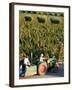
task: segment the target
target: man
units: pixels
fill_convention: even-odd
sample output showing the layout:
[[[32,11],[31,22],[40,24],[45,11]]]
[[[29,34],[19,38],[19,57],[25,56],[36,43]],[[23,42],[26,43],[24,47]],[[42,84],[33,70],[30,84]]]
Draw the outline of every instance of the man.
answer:
[[[43,62],[44,60],[45,59],[43,54],[41,54],[40,58],[40,62]]]
[[[30,65],[30,62],[28,58],[28,55],[26,55],[24,59],[23,61],[22,59],[20,66],[19,71],[20,69],[19,75],[20,77],[24,77],[26,72],[26,67],[27,69]]]
[[[29,66],[30,66],[30,62],[27,54],[24,59],[24,65]]]

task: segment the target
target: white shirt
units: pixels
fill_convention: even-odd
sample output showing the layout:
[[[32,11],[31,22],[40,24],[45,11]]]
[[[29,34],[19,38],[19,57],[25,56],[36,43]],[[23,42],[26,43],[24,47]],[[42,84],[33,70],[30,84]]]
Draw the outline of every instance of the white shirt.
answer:
[[[30,65],[29,59],[25,57],[24,62],[25,65]]]
[[[44,57],[43,59],[42,55],[40,58],[40,62],[43,62]]]

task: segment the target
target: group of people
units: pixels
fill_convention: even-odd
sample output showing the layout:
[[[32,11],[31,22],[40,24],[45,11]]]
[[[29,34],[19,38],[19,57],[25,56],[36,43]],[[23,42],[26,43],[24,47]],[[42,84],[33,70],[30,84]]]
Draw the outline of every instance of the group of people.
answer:
[[[32,65],[31,64],[28,56],[27,54],[24,58],[23,63],[21,64],[19,69],[20,69],[19,75],[20,77],[24,77],[26,70],[26,68],[30,68],[28,67]],[[44,55],[42,53],[40,56],[40,62],[43,62],[44,60]]]
[[[24,59],[24,65],[28,66],[32,65],[31,64],[27,55],[26,56]],[[45,58],[44,57],[43,52],[40,56],[40,62],[43,62]]]
[[[20,68],[19,67],[20,71],[19,74],[20,74],[20,77],[24,77],[27,68],[29,68],[29,66],[31,66],[31,64],[28,55],[27,55],[24,57],[23,63],[20,65]],[[46,61],[49,64],[53,66],[55,66],[56,63],[56,59],[54,55],[52,58],[50,58],[49,61],[48,58],[44,57],[44,54],[42,52],[39,59],[39,61],[42,63],[43,62]],[[51,61],[51,64],[50,64]],[[48,61],[47,60],[48,60]]]

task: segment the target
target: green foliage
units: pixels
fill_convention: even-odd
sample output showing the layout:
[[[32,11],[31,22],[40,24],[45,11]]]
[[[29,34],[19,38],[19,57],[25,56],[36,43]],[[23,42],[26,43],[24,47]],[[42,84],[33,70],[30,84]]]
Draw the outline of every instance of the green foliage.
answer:
[[[31,13],[29,12],[23,12],[25,13],[21,12],[19,14],[19,37],[20,35],[19,41],[19,45],[20,59],[24,57],[23,56],[26,54],[24,53],[28,53],[30,57],[31,51],[33,54],[34,60],[37,60],[40,56],[41,52],[43,51],[45,56],[52,57],[54,55],[55,55],[57,59],[62,59],[63,61],[64,55],[64,17],[62,16],[52,16],[50,12],[50,14],[46,14],[46,12],[42,13],[44,12],[37,12],[35,13],[31,11]],[[31,20],[32,21],[28,22],[23,18],[27,16],[27,18],[31,18]],[[42,23],[39,23],[38,19],[42,20],[40,21],[44,20],[46,22]],[[52,22],[56,24],[52,24],[51,22],[51,19],[54,21]]]
[[[59,18],[53,17],[51,18],[50,19],[51,23],[54,24],[59,24],[60,22]],[[56,16],[56,15],[55,14],[55,16]]]
[[[42,17],[37,17],[38,22],[41,23],[45,23],[45,19]]]
[[[32,20],[30,16],[25,16],[25,21],[31,21]]]
[[[60,13],[60,16],[64,16],[64,14],[62,13]]]

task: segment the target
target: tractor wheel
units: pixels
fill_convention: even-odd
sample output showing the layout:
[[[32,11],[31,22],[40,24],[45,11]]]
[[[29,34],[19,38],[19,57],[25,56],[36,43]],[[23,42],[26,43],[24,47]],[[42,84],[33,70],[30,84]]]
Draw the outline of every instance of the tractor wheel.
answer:
[[[45,75],[47,71],[47,64],[45,63],[41,63],[40,65],[39,63],[38,70],[38,75]]]

